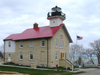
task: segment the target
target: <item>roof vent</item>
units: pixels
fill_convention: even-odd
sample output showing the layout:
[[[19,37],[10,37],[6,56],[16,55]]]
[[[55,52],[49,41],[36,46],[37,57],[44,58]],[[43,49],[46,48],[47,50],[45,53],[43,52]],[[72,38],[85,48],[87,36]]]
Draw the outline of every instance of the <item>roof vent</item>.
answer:
[[[36,24],[35,22],[33,25],[33,28],[37,28],[38,26],[37,22]]]

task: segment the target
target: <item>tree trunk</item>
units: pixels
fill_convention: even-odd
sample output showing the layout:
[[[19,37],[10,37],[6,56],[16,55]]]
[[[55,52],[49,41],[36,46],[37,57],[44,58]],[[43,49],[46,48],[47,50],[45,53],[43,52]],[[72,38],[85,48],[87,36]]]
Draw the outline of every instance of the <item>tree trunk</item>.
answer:
[[[82,61],[81,57],[79,57],[78,60],[78,64],[81,65]]]
[[[98,65],[100,65],[100,56],[96,57],[98,58]]]
[[[92,64],[94,64],[94,62],[92,58],[91,59]]]

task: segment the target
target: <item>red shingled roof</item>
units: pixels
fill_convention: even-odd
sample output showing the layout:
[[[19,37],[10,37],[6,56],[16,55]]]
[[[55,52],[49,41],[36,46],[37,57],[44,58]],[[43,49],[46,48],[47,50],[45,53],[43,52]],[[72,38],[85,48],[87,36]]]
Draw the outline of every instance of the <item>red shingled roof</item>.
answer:
[[[27,29],[23,32],[19,34],[13,34],[4,39],[5,40],[21,40],[30,39],[39,38],[50,37],[54,36],[54,34],[65,24],[60,24],[59,26],[53,27],[48,26],[35,28]]]

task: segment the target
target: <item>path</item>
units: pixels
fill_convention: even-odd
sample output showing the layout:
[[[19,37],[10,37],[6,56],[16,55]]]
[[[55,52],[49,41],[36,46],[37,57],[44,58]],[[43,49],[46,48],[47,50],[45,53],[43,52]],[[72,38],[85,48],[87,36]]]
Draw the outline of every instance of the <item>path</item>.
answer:
[[[80,71],[84,71],[86,73],[77,74],[80,75],[100,75],[100,69],[94,68],[90,68],[92,69],[80,69]]]

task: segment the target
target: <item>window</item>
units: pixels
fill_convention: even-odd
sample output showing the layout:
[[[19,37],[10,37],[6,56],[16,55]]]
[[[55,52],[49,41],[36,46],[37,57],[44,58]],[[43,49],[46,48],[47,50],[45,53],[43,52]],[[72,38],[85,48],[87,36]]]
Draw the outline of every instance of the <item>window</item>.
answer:
[[[60,41],[60,49],[61,47],[61,39]]]
[[[60,35],[62,35],[62,31],[60,31]]]
[[[20,60],[24,59],[23,58],[23,54],[24,53],[20,52]]]
[[[55,23],[55,21],[52,22]]]
[[[8,54],[8,58],[12,57],[11,56],[11,54]]]
[[[57,61],[57,51],[55,54],[55,58]]]
[[[62,41],[62,49],[63,47],[63,39]]]
[[[64,54],[63,52],[63,56],[64,58]]]
[[[66,55],[67,56],[65,52],[65,58],[66,60],[67,58]]]
[[[41,47],[44,47],[45,45],[45,40],[41,40]]]
[[[20,46],[22,49],[23,45],[23,41],[20,41]]]
[[[8,47],[11,47],[11,41],[8,42]]]
[[[55,47],[57,47],[57,39],[55,39]]]
[[[67,49],[67,45],[65,41],[65,49]]]
[[[33,54],[34,53],[30,52],[30,60],[33,60]]]
[[[30,47],[33,47],[33,40],[30,40]]]

